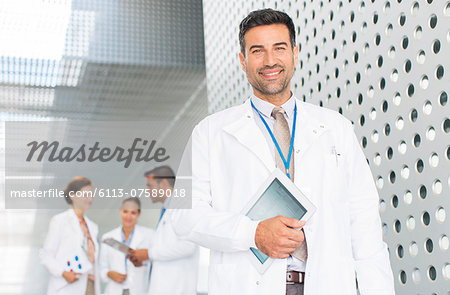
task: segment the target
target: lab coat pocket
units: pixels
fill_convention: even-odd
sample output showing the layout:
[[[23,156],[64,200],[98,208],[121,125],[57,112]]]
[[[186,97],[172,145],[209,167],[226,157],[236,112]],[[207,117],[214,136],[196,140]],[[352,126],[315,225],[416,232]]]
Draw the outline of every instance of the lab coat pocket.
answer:
[[[341,190],[342,186],[345,182],[345,180],[341,171],[340,166],[342,166],[342,155],[335,151],[331,152],[324,157],[324,161],[323,180],[326,185],[326,189],[325,194],[331,197],[332,196],[331,200],[339,202],[342,202],[342,196],[345,196],[345,194],[338,194]]]
[[[324,158],[325,160],[325,164],[327,169],[331,169],[328,171],[332,171],[333,173],[337,172],[337,170],[340,164],[341,160],[341,156],[335,153],[329,153],[331,154],[326,154]]]
[[[231,284],[229,278],[235,274],[236,270],[236,264],[211,264],[209,274],[210,278],[209,279],[210,282],[215,282],[215,284],[209,286],[210,294],[231,294],[232,288],[232,281]]]
[[[49,285],[49,290],[58,290],[58,291],[62,289],[67,286],[69,286],[69,283],[61,276],[59,277],[54,277],[51,281]]]
[[[355,289],[356,291],[356,268],[355,263],[353,259],[349,257],[341,257],[343,258],[339,258],[339,262],[340,268],[339,273],[341,274],[339,275],[340,281],[340,288],[341,288],[343,292],[342,294],[352,294],[350,295],[356,294]]]

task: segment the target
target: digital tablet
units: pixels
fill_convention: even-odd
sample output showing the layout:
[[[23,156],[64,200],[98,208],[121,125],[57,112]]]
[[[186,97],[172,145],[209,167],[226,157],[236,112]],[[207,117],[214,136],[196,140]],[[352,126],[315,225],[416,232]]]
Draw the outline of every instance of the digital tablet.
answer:
[[[262,221],[280,215],[287,217],[305,221],[309,219],[315,211],[316,207],[288,177],[278,169],[275,169],[263,183],[260,187],[257,192],[247,205],[242,212],[251,219]],[[250,248],[249,258],[261,274],[269,267],[273,260],[258,249]]]
[[[102,242],[123,253],[127,255],[128,255],[131,248],[125,244],[118,241],[113,238],[108,238],[102,241]]]

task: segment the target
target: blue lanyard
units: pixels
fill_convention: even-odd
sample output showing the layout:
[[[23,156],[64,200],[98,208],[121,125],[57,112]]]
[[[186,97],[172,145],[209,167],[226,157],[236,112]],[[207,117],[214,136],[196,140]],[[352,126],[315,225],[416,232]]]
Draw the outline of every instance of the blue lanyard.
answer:
[[[288,159],[286,160],[276,139],[274,135],[266,121],[263,117],[259,110],[256,108],[251,99],[250,101],[252,106],[259,115],[261,119],[269,133],[278,151],[285,166],[286,172],[288,177],[291,178],[289,171],[290,162],[292,154],[294,140],[295,134],[296,122],[297,112],[297,108],[296,103],[294,109],[294,114],[292,132],[291,139],[288,156]]]
[[[163,217],[165,213],[166,209],[164,206],[161,210],[161,212],[157,225],[158,226]]]
[[[128,246],[130,246],[131,243],[133,238],[134,232],[134,228],[133,230],[130,234],[129,239],[130,240],[126,241],[123,229],[123,227],[122,226],[121,233],[122,242]],[[125,271],[127,274],[127,256],[125,256]]]

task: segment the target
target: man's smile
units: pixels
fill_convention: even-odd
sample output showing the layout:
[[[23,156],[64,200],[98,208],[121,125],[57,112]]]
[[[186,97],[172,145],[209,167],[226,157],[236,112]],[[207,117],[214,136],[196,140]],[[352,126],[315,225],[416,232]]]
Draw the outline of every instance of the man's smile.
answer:
[[[284,70],[282,69],[275,69],[271,70],[267,70],[259,72],[259,75],[265,79],[270,80],[274,80],[278,78]]]

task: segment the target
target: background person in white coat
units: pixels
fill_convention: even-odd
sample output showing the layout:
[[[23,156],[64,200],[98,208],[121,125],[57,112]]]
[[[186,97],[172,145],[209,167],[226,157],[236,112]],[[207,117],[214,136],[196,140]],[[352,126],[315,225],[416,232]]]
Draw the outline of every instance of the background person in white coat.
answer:
[[[154,238],[148,250],[135,251],[130,259],[138,263],[150,259],[152,262],[152,266],[149,289],[148,295],[192,295],[196,294],[198,269],[198,246],[191,242],[182,240],[178,238],[172,228],[170,215],[171,209],[166,210],[172,193],[175,180],[175,175],[172,169],[167,166],[161,166],[145,173],[147,190],[149,192],[153,202],[162,202],[163,206]]]
[[[245,103],[208,116],[194,128],[191,139],[192,149],[192,210],[176,210],[173,216],[174,229],[182,237],[211,249],[209,280],[209,294],[270,294],[345,295],[356,294],[356,277],[361,294],[394,294],[393,279],[386,245],[382,240],[381,223],[378,211],[378,195],[368,166],[349,121],[336,112],[297,100],[290,90],[290,83],[298,58],[299,47],[295,44],[295,26],[288,14],[270,9],[252,11],[240,24],[239,38],[241,49],[239,56],[242,67],[253,89],[253,94]],[[282,169],[318,208],[306,225],[296,220],[280,216],[264,220],[252,220],[241,213],[262,183],[274,169]],[[248,257],[249,247],[256,247],[275,260],[264,273],[259,273]],[[292,146],[292,161],[284,161],[276,148],[278,143],[285,160]]]
[[[97,263],[98,251],[98,244],[97,240],[98,226],[87,217],[85,213],[90,207],[93,201],[92,192],[92,183],[87,177],[74,177],[64,190],[65,200],[73,207],[68,210],[54,216],[50,219],[49,229],[43,247],[40,252],[41,263],[47,268],[51,275],[49,281],[47,294],[51,295],[56,294],[72,295],[100,294],[100,288]],[[89,271],[84,271],[89,267]]]
[[[100,255],[100,273],[102,281],[106,282],[106,287],[104,295],[120,295],[124,294],[135,295],[147,294],[150,265],[149,261],[135,265],[127,259],[125,254],[113,248],[106,244],[102,243]],[[136,224],[141,213],[141,204],[139,198],[131,197],[124,200],[119,211],[122,222],[122,225],[103,235],[101,241],[111,238],[126,244],[133,249],[138,249],[147,248],[153,237],[154,233],[152,229]]]

